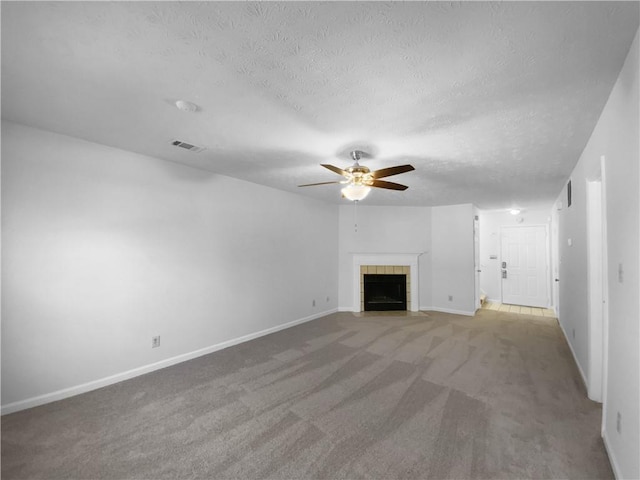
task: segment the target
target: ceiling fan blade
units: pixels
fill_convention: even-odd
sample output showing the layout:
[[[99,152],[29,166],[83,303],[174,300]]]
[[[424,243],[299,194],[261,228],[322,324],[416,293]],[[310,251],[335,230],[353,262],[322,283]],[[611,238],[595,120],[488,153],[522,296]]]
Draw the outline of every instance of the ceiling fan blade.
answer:
[[[408,186],[402,185],[397,183],[379,180],[373,180],[370,185],[371,186],[373,187],[389,189],[394,190],[401,190],[401,191],[405,190],[409,187]]]
[[[342,183],[338,181],[332,181],[330,182],[326,182],[314,183],[310,184],[298,185],[298,187],[316,186],[318,185],[337,184]]]
[[[320,165],[340,175],[342,175],[346,177],[349,175],[348,172],[345,171],[339,168],[329,164],[322,164]]]
[[[415,168],[411,165],[401,165],[399,166],[391,167],[378,170],[371,172],[371,177],[375,179],[380,178],[386,177],[403,173],[415,170]]]

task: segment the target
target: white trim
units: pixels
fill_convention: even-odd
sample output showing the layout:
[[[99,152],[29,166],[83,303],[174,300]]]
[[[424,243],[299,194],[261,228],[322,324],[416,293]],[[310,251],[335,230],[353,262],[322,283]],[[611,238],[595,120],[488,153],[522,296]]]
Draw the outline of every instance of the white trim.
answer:
[[[606,429],[607,425],[608,401],[608,374],[609,352],[609,284],[608,246],[607,205],[606,157],[603,154],[600,158],[600,170],[602,194],[602,202],[601,206],[602,212],[602,245],[603,249],[602,254],[602,272],[603,276],[602,281],[602,293],[603,309],[602,313],[603,327],[602,332],[603,336],[602,369],[602,422],[601,426],[603,433]]]
[[[587,340],[588,364],[587,368],[589,377],[588,390],[588,397],[594,401],[602,403],[603,353],[603,325],[604,321],[603,314],[604,305],[603,292],[603,276],[608,273],[602,271],[603,260],[602,256],[604,251],[602,227],[603,220],[602,203],[602,185],[601,180],[592,181],[585,180],[586,188],[587,226],[587,273],[588,291]]]
[[[351,312],[360,312],[360,267],[364,265],[392,265],[403,266],[405,265],[410,267],[410,296],[411,304],[410,311],[419,312],[419,283],[418,258],[422,253],[396,254],[398,253],[369,253],[365,254],[353,253],[353,271],[352,300],[353,304]]]
[[[477,311],[466,311],[450,309],[438,307],[421,306],[419,311],[432,311],[459,315],[470,316],[474,317]]]
[[[93,381],[8,404],[1,407],[1,414],[3,415],[49,403],[94,390],[164,368],[208,354],[273,333],[337,312],[339,309],[332,309],[253,333],[180,355]]]
[[[609,442],[608,437],[606,430],[602,430],[602,437],[605,447],[606,452],[609,458],[610,464],[612,468],[615,478],[618,479],[623,478],[617,461]]]
[[[485,302],[494,303],[502,303],[501,299],[486,298]]]

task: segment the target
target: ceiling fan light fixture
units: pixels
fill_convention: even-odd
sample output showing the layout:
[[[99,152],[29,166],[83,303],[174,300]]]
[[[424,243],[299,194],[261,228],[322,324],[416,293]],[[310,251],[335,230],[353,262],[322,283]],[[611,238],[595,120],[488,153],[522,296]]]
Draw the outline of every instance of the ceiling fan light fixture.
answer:
[[[364,199],[370,193],[371,187],[364,185],[357,185],[353,184],[345,187],[341,190],[342,195],[349,200],[354,201],[359,201]]]
[[[339,183],[347,185],[341,190],[342,197],[352,201],[359,201],[364,199],[369,193],[372,187],[400,191],[405,191],[408,187],[404,185],[379,179],[415,170],[414,166],[408,165],[399,165],[372,171],[366,166],[360,165],[358,161],[363,153],[362,151],[355,150],[351,152],[354,164],[344,169],[328,164],[321,164],[321,166],[344,177],[343,181],[323,182],[299,185],[299,187],[304,187]]]

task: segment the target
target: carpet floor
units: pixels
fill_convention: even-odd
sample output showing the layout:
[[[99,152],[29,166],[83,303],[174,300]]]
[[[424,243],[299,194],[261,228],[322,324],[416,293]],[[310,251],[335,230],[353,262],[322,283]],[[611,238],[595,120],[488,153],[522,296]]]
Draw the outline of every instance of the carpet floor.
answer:
[[[555,319],[482,310],[474,318],[431,312],[408,315],[339,313],[92,392],[2,417],[2,478],[91,479],[375,479],[614,478],[600,436],[601,407],[588,399],[574,361]]]

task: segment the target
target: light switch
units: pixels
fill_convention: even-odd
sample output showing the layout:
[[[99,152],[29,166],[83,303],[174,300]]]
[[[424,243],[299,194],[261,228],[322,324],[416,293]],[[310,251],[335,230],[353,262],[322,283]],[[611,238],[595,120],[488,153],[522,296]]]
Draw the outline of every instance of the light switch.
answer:
[[[570,238],[567,239],[567,244],[568,246],[572,246],[572,239]]]

